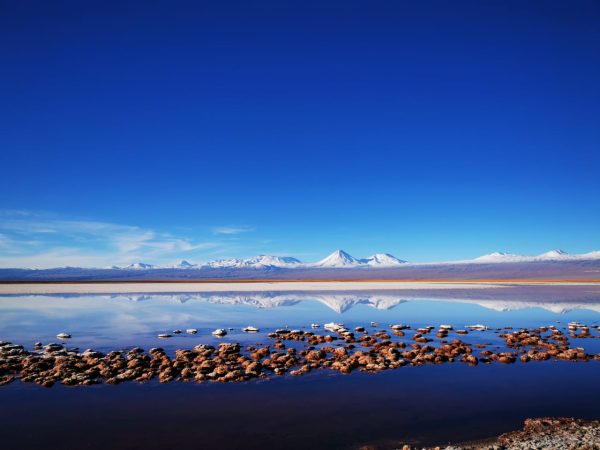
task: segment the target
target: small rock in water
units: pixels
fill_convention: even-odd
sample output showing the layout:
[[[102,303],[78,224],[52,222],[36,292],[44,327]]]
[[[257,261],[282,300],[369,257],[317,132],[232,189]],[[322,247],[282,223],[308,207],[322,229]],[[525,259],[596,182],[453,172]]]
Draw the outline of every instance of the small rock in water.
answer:
[[[376,322],[372,322],[374,321],[370,322],[370,326],[373,327],[377,327],[378,325],[378,323]]]
[[[34,344],[34,348],[37,349],[41,349],[43,347],[43,343],[41,342],[37,342]]]
[[[56,335],[56,337],[60,339],[70,339],[72,337],[71,334],[65,333],[63,332]]]
[[[478,324],[474,325],[469,325],[464,327],[470,329],[472,330],[483,331],[487,330],[487,326],[481,324]]]
[[[339,323],[329,322],[331,323],[326,323],[324,326],[325,329],[329,331],[337,332],[340,330],[345,329],[343,324]]]
[[[318,324],[314,323],[310,325],[312,326],[310,327],[314,328],[318,328],[321,326]]]
[[[227,333],[228,332],[224,329],[217,329],[213,331],[212,334],[216,336],[225,336]]]
[[[453,330],[453,326],[451,325],[450,325],[442,324],[444,325],[440,325],[439,328],[441,330]]]
[[[242,331],[247,332],[258,332],[260,331],[259,328],[251,326],[248,326],[244,328],[243,327]]]
[[[162,334],[158,334],[157,338],[163,339],[173,337],[169,334],[163,333]]]
[[[62,345],[54,343],[51,343],[47,345],[44,348],[47,353],[50,353],[62,350],[65,348]]]
[[[191,329],[186,329],[186,333],[191,334],[197,334],[198,332],[198,330],[194,328],[189,328]]]
[[[172,333],[175,334],[181,334],[181,330],[175,329],[177,330],[173,330]]]

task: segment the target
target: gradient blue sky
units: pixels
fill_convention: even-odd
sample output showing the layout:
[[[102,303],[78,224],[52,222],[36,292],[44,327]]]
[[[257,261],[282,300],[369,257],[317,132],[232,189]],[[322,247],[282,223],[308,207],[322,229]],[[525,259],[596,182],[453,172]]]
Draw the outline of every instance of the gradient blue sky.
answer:
[[[497,250],[533,255],[557,247],[576,253],[600,249],[600,2],[506,1],[323,2],[49,1],[4,0],[0,4],[0,266],[104,265],[139,260],[161,264],[183,258],[195,261],[269,253],[315,260],[340,247],[359,257],[383,250],[412,261],[462,259]]]

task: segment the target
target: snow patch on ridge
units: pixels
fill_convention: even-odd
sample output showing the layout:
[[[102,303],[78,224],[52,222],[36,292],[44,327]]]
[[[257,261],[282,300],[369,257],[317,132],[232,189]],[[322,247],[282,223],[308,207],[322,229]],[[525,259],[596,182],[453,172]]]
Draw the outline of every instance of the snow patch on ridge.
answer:
[[[494,252],[489,254],[483,255],[474,259],[473,262],[519,262],[524,261],[527,257],[520,255],[501,252]]]
[[[207,267],[218,268],[259,268],[278,267],[282,268],[287,267],[297,267],[301,265],[301,263],[298,259],[291,257],[283,257],[267,255],[260,255],[255,257],[243,259],[227,259],[214,261],[206,264]]]
[[[386,253],[377,253],[367,258],[359,260],[362,263],[370,266],[387,267],[391,267],[401,265],[406,263],[406,261],[397,258],[390,254]]]
[[[123,267],[123,269],[130,270],[141,270],[154,269],[158,267],[154,265],[141,262],[137,262],[129,265],[125,267]]]

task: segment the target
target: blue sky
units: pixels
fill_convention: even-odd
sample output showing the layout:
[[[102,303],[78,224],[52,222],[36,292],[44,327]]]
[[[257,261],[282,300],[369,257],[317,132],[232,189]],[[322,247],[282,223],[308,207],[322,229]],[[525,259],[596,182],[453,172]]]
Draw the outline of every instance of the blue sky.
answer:
[[[600,5],[597,1],[325,2],[40,2],[2,1],[0,14],[0,266],[117,265],[138,260],[164,264],[183,258],[195,261],[269,253],[315,260],[340,247],[358,257],[384,251],[412,261],[463,259],[498,250],[534,255],[555,247],[576,253],[600,249],[600,34]]]

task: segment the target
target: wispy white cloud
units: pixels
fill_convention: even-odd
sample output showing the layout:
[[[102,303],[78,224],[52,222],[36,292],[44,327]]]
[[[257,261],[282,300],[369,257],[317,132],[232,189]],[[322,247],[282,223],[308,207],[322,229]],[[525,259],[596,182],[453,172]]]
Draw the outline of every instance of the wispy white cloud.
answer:
[[[114,263],[110,255],[99,252],[94,252],[90,253],[78,248],[54,248],[51,250],[38,252],[31,254],[20,254],[2,255],[0,258],[0,267],[23,268],[34,268],[41,269],[46,268],[74,266],[75,267],[109,267]]]
[[[254,231],[256,228],[249,226],[222,226],[218,227],[214,227],[212,230],[214,234],[228,235],[232,235],[244,233]]]
[[[98,221],[70,219],[61,218],[45,213],[36,213],[24,211],[0,211],[0,267],[27,267],[40,268],[66,266],[90,266],[101,267],[116,264],[127,264],[141,260],[160,264],[181,257],[202,257],[201,252],[225,247],[226,243],[215,240],[198,240],[137,226]]]

